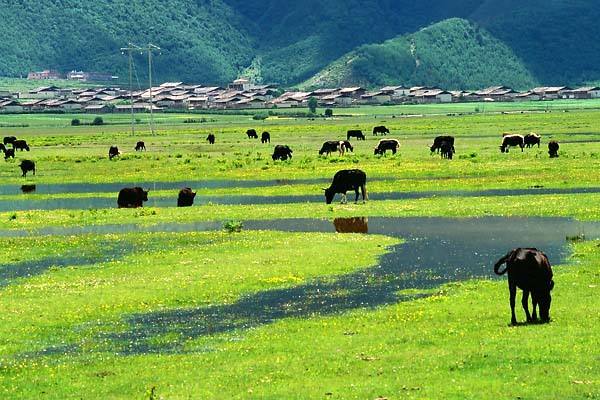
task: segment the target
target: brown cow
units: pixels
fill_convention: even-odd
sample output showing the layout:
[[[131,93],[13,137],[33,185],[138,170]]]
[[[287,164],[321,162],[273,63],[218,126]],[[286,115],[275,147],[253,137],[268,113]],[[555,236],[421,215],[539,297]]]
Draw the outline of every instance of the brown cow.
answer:
[[[519,146],[521,149],[523,153],[525,145],[524,142],[524,138],[522,135],[518,135],[514,134],[516,135],[507,135],[503,137],[503,140],[500,149],[502,153],[508,153],[509,151],[509,147],[512,147]]]
[[[119,208],[134,208],[143,207],[143,202],[148,201],[148,191],[143,190],[141,187],[135,187],[133,188],[126,188],[122,189],[119,193],[117,202]]]

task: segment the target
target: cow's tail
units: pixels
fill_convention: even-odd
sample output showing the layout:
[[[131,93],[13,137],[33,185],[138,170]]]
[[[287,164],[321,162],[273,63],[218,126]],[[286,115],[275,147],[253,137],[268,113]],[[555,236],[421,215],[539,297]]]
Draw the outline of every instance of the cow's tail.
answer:
[[[508,267],[501,271],[500,270],[501,265],[503,265],[510,257],[512,253],[511,251],[510,253],[509,253],[497,261],[494,266],[494,270],[495,274],[499,275],[503,275],[507,272],[508,268]]]

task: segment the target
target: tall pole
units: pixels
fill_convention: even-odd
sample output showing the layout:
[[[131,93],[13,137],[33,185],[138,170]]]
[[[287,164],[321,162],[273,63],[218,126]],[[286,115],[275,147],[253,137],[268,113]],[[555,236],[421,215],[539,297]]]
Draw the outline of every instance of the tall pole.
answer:
[[[126,50],[128,54],[129,68],[129,84],[130,98],[131,120],[131,133],[133,137],[135,134],[135,122],[134,113],[133,90],[133,51],[140,51],[141,49],[140,47],[135,45],[131,43],[128,43],[128,46],[120,49],[123,54]]]
[[[153,136],[155,134],[154,130],[153,107],[152,81],[152,52],[162,50],[158,47],[150,43],[147,48],[148,53],[149,73],[149,86],[150,108],[150,120],[151,132]]]

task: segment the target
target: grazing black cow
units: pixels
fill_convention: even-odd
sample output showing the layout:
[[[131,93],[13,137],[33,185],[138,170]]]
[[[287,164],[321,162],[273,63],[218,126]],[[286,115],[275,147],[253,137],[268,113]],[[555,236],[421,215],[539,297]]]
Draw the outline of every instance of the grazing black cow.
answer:
[[[537,144],[539,149],[541,141],[541,136],[537,134],[533,133],[531,133],[524,136],[524,142],[527,148],[530,148]]]
[[[11,144],[18,139],[14,136],[8,136],[3,138],[3,143],[4,145]]]
[[[284,161],[288,159],[292,159],[292,155],[293,151],[286,145],[276,145],[274,149],[274,152],[272,156],[273,161],[280,160]]]
[[[400,145],[399,141],[395,139],[382,139],[374,149],[374,154],[377,155],[385,155],[387,151],[387,150],[391,150],[393,154],[396,154],[397,150],[399,149]]]
[[[143,141],[139,141],[136,143],[135,150],[136,151],[146,151],[145,143]]]
[[[210,135],[209,133],[206,139],[209,143],[210,145],[214,145],[215,143],[215,139],[216,139],[214,134],[210,133]]]
[[[270,133],[265,131],[265,132],[262,133],[261,138],[261,143],[265,144],[266,143],[270,143],[271,139],[270,137]]]
[[[109,160],[111,160],[115,157],[119,156],[120,154],[119,150],[117,146],[111,146],[109,149]]]
[[[560,155],[558,155],[558,151],[560,147],[558,142],[556,141],[550,141],[548,144],[549,154],[550,158],[556,158]]]
[[[23,150],[30,151],[30,147],[29,146],[25,140],[16,140],[12,142],[13,148],[13,149],[23,151]]]
[[[117,202],[119,208],[134,208],[143,207],[143,202],[148,201],[148,191],[144,191],[141,187],[135,187],[133,188],[127,188],[121,189],[119,193]]]
[[[252,129],[248,129],[246,133],[248,137],[248,138],[253,139],[258,139],[258,136],[256,130]]]
[[[346,203],[348,199],[346,195],[347,191],[354,190],[356,194],[355,203],[358,201],[359,193],[359,188],[361,189],[363,201],[365,203],[367,199],[366,180],[366,175],[364,171],[357,169],[350,170],[341,170],[336,173],[329,188],[324,188],[326,203],[331,204],[336,193],[342,193],[342,203]]]
[[[190,207],[193,205],[196,194],[194,191],[193,193],[191,188],[186,187],[186,188],[181,189],[178,196],[177,206],[180,207]]]
[[[22,185],[21,188],[22,193],[28,194],[26,193],[32,193],[36,191],[36,185],[34,184],[30,184],[28,185]]]
[[[442,141],[440,148],[441,158],[446,159],[452,160],[454,152],[455,152],[453,144],[449,142],[444,141],[443,143]]]
[[[519,146],[523,153],[524,145],[524,138],[522,135],[518,135],[514,134],[515,135],[507,135],[503,137],[502,146],[501,144],[500,149],[502,153],[508,153],[509,151],[509,147]]]
[[[354,137],[358,139],[356,140],[365,140],[365,137],[362,131],[360,130],[348,130],[347,133],[347,140],[350,140],[351,137]]]
[[[337,141],[327,141],[323,143],[322,147],[319,151],[319,155],[321,155],[325,154],[328,156],[333,152],[339,152],[341,156],[342,155],[341,144],[343,142]]]
[[[22,171],[22,176],[25,177],[27,173],[27,172],[32,171],[35,176],[36,172],[35,162],[30,160],[23,160],[19,165]]]
[[[544,253],[534,248],[518,248],[513,250],[496,262],[494,266],[494,272],[498,275],[502,275],[508,272],[508,281],[510,296],[511,318],[511,324],[517,324],[515,312],[515,300],[517,287],[523,290],[522,305],[526,314],[527,322],[532,322],[537,320],[536,308],[539,304],[540,319],[544,322],[549,322],[550,318],[549,312],[551,301],[551,297],[550,293],[554,286],[552,269],[547,257]],[[530,315],[528,308],[528,299],[530,292],[532,296],[533,310],[533,315]],[[506,262],[506,268],[502,271],[499,270],[500,266]]]
[[[373,128],[373,135],[376,136],[379,134],[386,135],[390,133],[389,129],[387,127],[383,126],[377,126]]]
[[[340,148],[342,151],[343,152],[353,152],[354,148],[351,143],[350,141],[346,140],[344,141],[340,141]]]
[[[5,160],[8,160],[10,158],[15,158],[15,150],[13,149],[5,149],[4,153],[5,157],[4,155]]]
[[[437,136],[434,140],[433,144],[430,148],[431,153],[436,152],[440,152],[442,143],[445,142],[450,143],[454,153],[454,146],[455,138],[452,136]]]

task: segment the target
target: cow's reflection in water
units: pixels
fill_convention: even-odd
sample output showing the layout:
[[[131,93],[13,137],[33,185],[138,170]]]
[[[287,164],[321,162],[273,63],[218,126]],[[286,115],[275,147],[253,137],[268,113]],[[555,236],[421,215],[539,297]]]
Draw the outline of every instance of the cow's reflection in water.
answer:
[[[22,193],[32,193],[36,191],[36,185],[32,184],[27,184],[29,185],[22,185],[21,188]]]
[[[368,234],[368,218],[364,217],[354,217],[352,218],[338,218],[334,219],[334,225],[337,233],[359,233]]]

